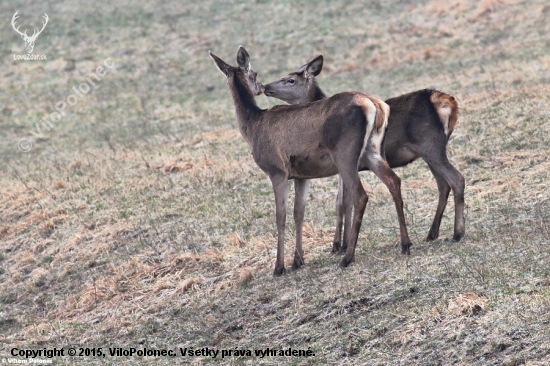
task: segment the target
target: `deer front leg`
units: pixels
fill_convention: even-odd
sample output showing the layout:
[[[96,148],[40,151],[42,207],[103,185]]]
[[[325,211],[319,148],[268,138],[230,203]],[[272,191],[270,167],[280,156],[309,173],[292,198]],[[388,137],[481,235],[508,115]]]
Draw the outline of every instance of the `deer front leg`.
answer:
[[[286,215],[288,196],[287,178],[282,174],[270,177],[275,195],[276,211],[276,222],[278,235],[277,254],[277,258],[273,275],[278,276],[282,275],[285,271],[284,262],[284,240],[286,220]]]
[[[295,223],[296,229],[296,244],[292,269],[296,269],[300,267],[304,264],[304,253],[302,247],[302,233],[305,208],[310,181],[306,179],[295,179],[295,193],[294,216]]]

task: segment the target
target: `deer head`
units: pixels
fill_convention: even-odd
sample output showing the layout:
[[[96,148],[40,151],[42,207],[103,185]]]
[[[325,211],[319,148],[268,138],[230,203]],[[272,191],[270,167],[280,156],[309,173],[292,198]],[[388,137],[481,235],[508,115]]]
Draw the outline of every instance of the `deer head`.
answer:
[[[27,30],[24,32],[19,31],[19,27],[15,26],[16,21],[19,16],[17,10],[16,13],[13,15],[11,24],[15,31],[20,34],[22,38],[25,42],[25,46],[27,53],[32,53],[34,46],[35,41],[40,34],[44,29],[49,19],[47,14],[45,13],[43,17],[45,21],[43,22],[43,26],[41,30],[35,29],[32,36],[27,36]]]
[[[257,72],[252,69],[250,62],[250,57],[247,51],[240,45],[237,56],[237,61],[238,67],[234,67],[229,65],[217,56],[209,51],[209,54],[217,67],[228,79],[235,75],[245,80],[249,88],[252,95],[259,95],[263,93],[264,86],[257,80]]]
[[[324,98],[325,96],[315,82],[315,77],[322,71],[323,63],[323,56],[319,55],[315,59],[304,65],[296,72],[291,73],[265,86],[264,95],[279,99],[291,104],[301,104]]]

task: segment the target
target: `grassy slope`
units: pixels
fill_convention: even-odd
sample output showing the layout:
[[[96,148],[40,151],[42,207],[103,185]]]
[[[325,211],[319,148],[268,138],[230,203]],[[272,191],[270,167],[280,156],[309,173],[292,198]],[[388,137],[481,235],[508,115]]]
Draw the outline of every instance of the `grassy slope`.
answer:
[[[282,358],[263,359],[266,363],[419,364],[546,364],[550,362],[550,272],[549,265],[550,203],[548,194],[550,74],[549,6],[543,1],[473,1],[373,2],[366,6],[350,2],[217,2],[205,0],[193,5],[162,0],[139,6],[127,1],[99,2],[92,8],[79,1],[62,1],[47,5],[19,0],[0,6],[6,20],[0,32],[4,53],[0,94],[0,357],[7,356],[10,348],[81,346],[257,348],[311,348],[317,356],[308,359]],[[240,43],[247,48],[261,80],[267,82],[295,69],[319,53],[325,55],[325,68],[318,81],[329,95],[344,90],[361,90],[385,98],[424,87],[437,87],[458,97],[462,113],[448,151],[454,164],[466,176],[467,236],[459,245],[448,241],[452,231],[452,198],[442,225],[441,241],[423,243],[438,201],[435,181],[422,161],[399,170],[410,231],[415,244],[410,259],[398,254],[398,228],[390,195],[371,174],[361,174],[370,197],[355,264],[345,271],[337,269],[338,258],[328,254],[332,237],[336,178],[313,182],[306,212],[305,267],[282,278],[272,279],[276,240],[271,184],[253,162],[246,144],[239,135],[227,86],[207,56],[207,49],[232,62]],[[117,64],[93,91],[83,98],[26,154],[15,146],[62,99],[108,56]],[[23,53],[23,43],[6,21],[19,8],[25,28],[46,11],[51,21],[36,43],[35,53],[49,56],[46,62],[13,61],[12,53]],[[287,262],[292,255],[293,223],[289,217]],[[258,359],[230,358],[226,363],[259,363]],[[263,108],[277,103],[262,96],[257,99]],[[120,362],[126,359],[107,358],[99,362]],[[83,358],[78,363],[92,363],[94,358]]]

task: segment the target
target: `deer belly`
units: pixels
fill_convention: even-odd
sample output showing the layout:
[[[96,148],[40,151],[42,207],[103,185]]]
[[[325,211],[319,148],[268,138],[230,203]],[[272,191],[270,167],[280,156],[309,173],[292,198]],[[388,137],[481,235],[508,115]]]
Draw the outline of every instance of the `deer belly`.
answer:
[[[322,153],[320,154],[314,154],[302,156],[289,156],[289,178],[321,178],[336,175],[338,171],[329,153]]]
[[[386,158],[390,167],[394,168],[397,167],[401,167],[406,165],[417,159],[419,155],[408,147],[406,146],[401,146],[401,147],[390,149],[386,149]]]

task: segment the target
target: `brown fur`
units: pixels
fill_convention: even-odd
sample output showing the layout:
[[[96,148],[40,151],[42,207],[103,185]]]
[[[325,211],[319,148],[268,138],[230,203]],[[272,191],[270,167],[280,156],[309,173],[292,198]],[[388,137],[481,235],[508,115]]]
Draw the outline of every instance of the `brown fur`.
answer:
[[[230,66],[215,55],[210,54],[218,69],[226,75],[235,106],[240,131],[251,147],[255,162],[269,177],[272,183],[275,195],[278,238],[277,259],[273,275],[281,275],[284,271],[284,235],[285,229],[288,191],[287,180],[295,179],[295,202],[296,244],[293,268],[303,265],[302,234],[302,226],[309,179],[326,177],[337,174],[341,176],[345,189],[346,203],[353,207],[353,226],[346,234],[349,245],[340,265],[345,268],[354,258],[355,247],[368,197],[361,184],[357,169],[359,159],[363,152],[368,126],[375,126],[375,120],[368,120],[376,115],[372,98],[362,93],[354,92],[342,93],[315,102],[298,105],[277,106],[267,110],[260,109],[255,103],[254,96],[263,86],[256,81],[256,72],[250,69],[248,53],[241,47],[237,55],[238,67]],[[370,149],[364,156],[380,166],[380,147]],[[385,133],[383,129],[376,139],[381,141]],[[384,102],[378,100],[377,104],[384,106]]]
[[[440,224],[450,191],[453,190],[455,201],[455,224],[453,240],[459,241],[464,236],[464,178],[449,162],[446,153],[448,140],[457,122],[459,113],[458,102],[454,97],[436,90],[424,89],[391,98],[385,101],[390,106],[389,122],[384,144],[387,161],[392,168],[404,166],[421,157],[426,161],[437,182],[439,191],[439,202],[433,222],[426,240],[431,241],[438,237]],[[314,65],[315,73],[307,79],[301,72],[293,73],[293,83],[285,83],[288,76],[266,85],[264,91],[266,95],[280,99],[292,104],[308,102],[322,98],[324,94],[313,79],[322,71],[322,56],[318,56],[299,70],[304,70],[310,65]],[[339,250],[341,241],[341,229],[343,221],[344,191],[339,187],[337,206],[337,227],[334,242],[333,250]],[[391,174],[384,172],[385,182],[394,197],[401,229],[403,229],[400,204],[397,192],[398,181],[390,182]],[[360,170],[372,169],[362,158],[359,165]],[[344,238],[343,249],[347,245]],[[402,230],[402,249],[404,248]],[[316,95],[316,99],[311,98]]]
[[[375,98],[369,97],[376,109],[375,122],[372,134],[368,136],[371,146],[364,144],[366,153],[362,155],[358,165],[359,170],[371,170],[380,178],[389,189],[395,204],[399,222],[402,253],[409,254],[411,244],[406,225],[401,194],[401,181],[390,168],[387,161],[383,157],[381,149],[383,142],[379,137],[384,135],[391,114],[389,106],[385,103]],[[297,73],[291,74],[265,86],[264,93],[269,96],[273,96],[296,105],[303,101],[310,102],[314,100],[322,100],[324,94],[314,81],[314,76],[318,75],[322,68],[322,55],[303,66]],[[342,215],[346,216],[345,234],[350,227],[348,220],[350,207],[345,198],[345,192],[342,188],[343,181],[339,181],[339,195],[337,209],[338,225],[340,229],[343,221]],[[333,251],[342,251],[347,248],[347,242],[344,238],[344,245],[340,247],[341,230],[337,229],[334,244]],[[373,159],[374,153],[378,153],[377,159]],[[370,151],[375,146],[377,151]],[[311,97],[315,95],[317,99]]]

